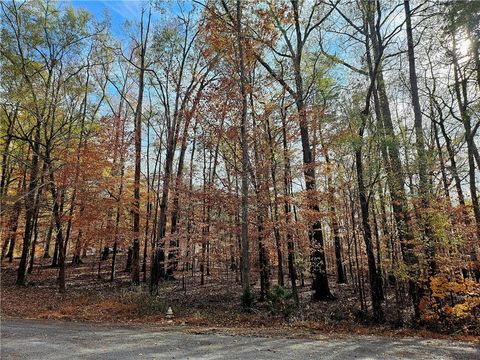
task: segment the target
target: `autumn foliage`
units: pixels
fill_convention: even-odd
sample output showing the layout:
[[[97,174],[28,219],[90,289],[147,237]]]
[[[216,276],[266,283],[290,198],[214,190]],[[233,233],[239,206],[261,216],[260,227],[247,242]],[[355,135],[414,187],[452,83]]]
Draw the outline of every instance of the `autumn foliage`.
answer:
[[[480,334],[480,210],[478,197],[480,85],[478,20],[479,2],[429,1],[396,6],[387,1],[311,1],[217,1],[146,4],[140,14],[119,33],[107,19],[61,2],[1,2],[1,74],[1,225],[2,267],[7,274],[8,290],[1,295],[11,302],[16,291],[36,300],[30,291],[59,288],[55,299],[66,314],[70,311],[63,296],[73,290],[75,309],[82,307],[81,290],[102,294],[103,312],[118,311],[118,317],[160,317],[173,298],[187,308],[209,309],[217,294],[223,304],[216,310],[240,318],[257,316],[284,321],[421,326],[450,333]],[[49,309],[42,307],[42,317],[49,317]]]

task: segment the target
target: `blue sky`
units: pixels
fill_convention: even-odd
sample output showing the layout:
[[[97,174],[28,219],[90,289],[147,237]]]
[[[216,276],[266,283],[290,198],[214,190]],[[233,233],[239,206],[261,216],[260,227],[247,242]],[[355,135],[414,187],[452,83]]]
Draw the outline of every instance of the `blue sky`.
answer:
[[[82,8],[87,10],[93,14],[96,18],[102,18],[106,10],[110,14],[112,26],[112,31],[117,34],[122,32],[122,27],[126,20],[132,21],[139,20],[141,12],[142,5],[146,1],[138,0],[65,0],[64,3],[69,4],[76,8]]]
[[[140,20],[142,5],[146,5],[150,2],[147,0],[59,0],[59,3],[72,6],[75,8],[82,8],[89,11],[95,17],[99,19],[103,18],[106,11],[110,15],[113,34],[117,36],[124,34],[123,26],[126,21],[134,22]],[[181,7],[186,12],[191,8],[192,4],[191,0],[184,0],[172,1],[162,0],[158,2],[162,5],[162,14],[167,17],[179,15]],[[159,20],[160,14],[158,10],[152,12],[152,21]]]

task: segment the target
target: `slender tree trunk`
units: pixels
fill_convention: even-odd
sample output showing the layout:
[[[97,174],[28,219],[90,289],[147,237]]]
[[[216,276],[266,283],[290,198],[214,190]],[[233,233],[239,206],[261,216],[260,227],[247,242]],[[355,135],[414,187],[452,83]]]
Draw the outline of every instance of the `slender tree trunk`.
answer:
[[[366,191],[364,181],[364,175],[362,155],[361,145],[360,144],[355,152],[355,159],[357,178],[357,183],[359,194],[360,205],[364,240],[366,248],[368,266],[369,270],[369,279],[371,290],[371,296],[374,320],[380,323],[384,318],[381,302],[382,295],[381,274],[379,274],[375,261],[371,230],[369,222],[369,209]],[[363,129],[366,119],[364,121],[359,132],[360,139],[363,140]]]
[[[315,172],[315,162],[313,158],[310,143],[307,113],[305,105],[304,87],[301,67],[304,39],[301,34],[299,14],[299,1],[292,1],[293,14],[295,22],[296,40],[296,48],[295,55],[292,59],[296,91],[295,96],[295,102],[298,116],[302,149],[304,170],[303,168],[306,189],[309,194],[309,201],[308,206],[311,211],[320,217],[320,208],[318,203]],[[324,237],[321,220],[319,217],[313,223],[309,231],[311,272],[313,277],[313,287],[314,289],[313,300],[329,300],[333,298],[329,288],[326,265],[324,242]]]
[[[468,100],[467,81],[465,78],[461,78],[460,73],[460,68],[456,54],[454,49],[453,53],[454,75],[455,82],[454,86],[455,94],[458,105],[460,111],[461,119],[465,129],[465,138],[467,147],[469,186],[472,205],[476,227],[477,243],[480,239],[480,206],[477,192],[475,170],[475,157],[474,152],[475,148],[474,139],[474,133],[472,132],[471,119],[467,109]],[[475,265],[475,276],[477,280],[480,279],[480,269],[477,263],[477,254],[474,245],[471,252],[472,261]],[[456,48],[456,38],[454,33],[453,38],[453,47]]]
[[[407,197],[404,186],[405,175],[401,160],[397,136],[395,134],[382,68],[383,44],[381,43],[382,35],[379,28],[375,24],[374,16],[376,3],[371,2],[367,12],[368,24],[365,28],[367,33],[367,38],[371,40],[374,58],[372,61],[369,49],[367,49],[367,60],[370,73],[373,73],[376,66],[375,76],[377,92],[373,90],[375,108],[376,108],[378,126],[382,140],[382,154],[387,172],[387,181],[390,191],[392,207],[403,259],[407,266],[409,281],[409,291],[414,307],[417,319],[419,316],[419,304],[420,300],[418,287],[416,283],[419,275],[418,270],[418,260],[415,254],[413,241],[414,237],[411,226],[411,216],[408,205]]]
[[[18,106],[15,106],[15,110],[11,116],[5,109],[5,113],[8,119],[7,135],[4,138],[4,144],[1,163],[0,193],[0,207],[3,208],[3,202],[4,196],[8,193],[9,175],[9,166],[10,160],[9,154],[10,144],[13,137],[13,132],[15,123],[17,119],[18,110]]]
[[[420,103],[416,70],[414,43],[411,19],[410,0],[405,0],[404,5],[406,20],[407,46],[408,52],[409,73],[412,102],[414,113],[414,124],[416,139],[415,145],[418,159],[419,190],[421,203],[423,210],[427,211],[430,205],[429,198],[429,180],[427,175],[428,167],[428,161],[424,141],[424,137],[422,119],[422,113]],[[434,233],[431,227],[431,221],[428,214],[421,214],[423,224],[423,228],[426,239],[427,258],[429,269],[429,277],[434,276],[436,272],[435,249],[436,240],[434,237]]]
[[[28,189],[25,199],[26,199],[25,204],[26,209],[25,214],[25,229],[24,233],[21,258],[17,272],[17,276],[16,285],[25,285],[27,266],[33,228],[33,218],[38,205],[36,201],[38,189],[37,189],[39,165],[39,159],[41,127],[40,119],[37,119],[37,123],[35,129],[35,136],[33,146],[30,177]]]
[[[55,182],[54,174],[49,152],[47,150],[46,159],[47,167],[49,174],[49,181],[50,179],[49,188],[51,193],[53,204],[53,216],[54,216],[57,233],[58,253],[58,267],[59,265],[58,283],[59,291],[64,293],[66,289],[65,284],[65,260],[66,252],[64,240],[62,230],[62,205],[64,202],[64,191],[57,188]]]
[[[136,111],[135,112],[135,163],[134,186],[133,222],[133,242],[132,265],[132,270],[131,277],[133,285],[138,285],[140,282],[140,215],[140,186],[141,164],[141,136],[142,110],[144,87],[144,75],[145,71],[144,66],[145,48],[143,42],[140,57],[139,82],[139,86]],[[143,34],[143,18],[142,20],[142,36]]]
[[[146,283],[147,277],[147,260],[148,248],[147,250],[148,243],[150,223],[152,213],[151,192],[151,188],[153,185],[150,180],[150,126],[151,128],[150,121],[148,121],[147,126],[147,147],[146,166],[147,188],[146,216],[144,239],[143,259],[142,266],[142,271],[141,269],[143,275],[142,280],[143,283]],[[158,153],[157,155],[153,175],[153,179],[155,179],[158,162]]]
[[[279,226],[279,212],[278,205],[279,201],[278,196],[277,180],[276,175],[277,163],[275,155],[275,151],[272,134],[270,126],[270,122],[268,118],[265,121],[267,136],[268,134],[268,139],[270,155],[270,166],[274,199],[273,202],[272,221],[274,225],[274,233],[277,252],[278,268],[278,283],[280,286],[284,286],[283,256],[282,250],[281,237]]]
[[[35,216],[33,235],[33,237],[32,248],[30,254],[30,258],[29,265],[27,271],[28,274],[32,273],[34,264],[36,247],[38,239],[38,210]]]
[[[169,250],[168,257],[169,265],[167,268],[167,277],[173,277],[173,272],[177,267],[177,263],[176,258],[178,257],[179,247],[177,228],[179,208],[179,193],[183,177],[183,170],[188,142],[188,132],[193,114],[195,113],[197,106],[200,100],[205,83],[202,82],[193,102],[192,107],[186,116],[184,116],[185,120],[183,132],[181,138],[180,153],[179,157],[176,177],[173,200],[171,219],[171,233],[173,237],[169,245]],[[181,109],[182,113],[186,112],[186,109]],[[223,118],[222,120],[222,128],[223,126]]]
[[[46,167],[45,162],[43,166],[42,174],[40,178],[39,188],[37,194],[37,201],[36,199],[37,204],[34,215],[34,223],[32,248],[30,254],[30,259],[27,271],[28,275],[33,271],[33,267],[34,263],[36,246],[38,241],[38,227],[39,209],[39,205],[41,202],[44,183],[44,175],[43,175],[46,171]]]
[[[54,219],[56,232],[55,244],[54,249],[54,253],[52,259],[51,267],[58,267],[59,265],[60,252],[59,251],[60,247],[59,243],[61,239],[63,239],[63,234],[61,234],[62,236],[60,236],[55,218],[55,215],[52,209],[52,214]],[[65,196],[60,196],[60,207],[59,211],[62,215],[63,213]]]
[[[450,170],[454,181],[458,199],[460,205],[465,209],[465,198],[461,182],[455,157],[455,151],[454,151],[451,138],[449,137],[445,127],[443,119],[440,119],[439,126],[443,137],[445,141],[445,144],[449,158],[450,162]],[[466,219],[468,219],[468,214],[465,210]],[[469,220],[466,221],[469,222]]]
[[[292,295],[297,306],[299,305],[299,300],[297,286],[296,284],[297,276],[295,261],[295,246],[292,231],[289,227],[291,226],[291,210],[290,197],[291,179],[290,160],[288,150],[288,145],[286,121],[286,111],[283,103],[285,98],[282,96],[281,118],[282,122],[282,136],[284,164],[283,180],[284,190],[284,209],[288,255],[288,266],[290,281],[291,281]]]
[[[119,202],[122,195],[123,189],[123,164],[122,167],[122,173],[121,178],[122,176],[118,198],[117,205],[115,222],[114,237],[113,251],[112,256],[112,260],[110,276],[110,281],[114,281],[116,276],[116,269],[117,253],[118,247],[119,229],[121,213],[120,206]]]
[[[82,229],[81,226],[78,230],[76,242],[75,243],[74,254],[72,258],[72,265],[79,265],[83,263],[82,258],[82,253],[81,255],[82,249],[82,241],[81,243],[82,235]],[[79,213],[79,216],[81,219],[84,213],[84,206],[81,206]]]
[[[447,176],[445,161],[439,136],[437,124],[433,121],[432,123],[435,141],[435,143],[437,150],[438,156],[442,178],[443,189],[447,203],[450,208],[453,206],[452,204],[449,187],[449,182]]]
[[[255,172],[251,171],[252,182],[254,185],[256,197],[256,213],[258,238],[259,252],[260,282],[261,288],[260,297],[260,301],[264,300],[270,287],[269,262],[267,250],[265,245],[264,224],[264,214],[268,213],[268,209],[266,205],[265,196],[268,196],[268,188],[265,190],[265,184],[269,184],[264,175],[265,171],[264,166],[260,160],[257,137],[255,136],[253,140],[253,147],[255,166]],[[252,122],[253,130],[257,128],[256,118],[253,97],[251,93],[249,97],[252,114]]]
[[[465,138],[467,146],[467,153],[469,168],[468,174],[469,178],[469,185],[470,193],[476,226],[477,235],[477,239],[480,239],[480,207],[477,193],[475,171],[475,161],[474,150],[475,146],[474,141],[474,134],[472,134],[471,121],[470,117],[467,111],[467,80],[460,77],[460,68],[455,51],[451,53],[453,57],[455,83],[454,87],[456,99],[460,110],[461,119],[465,130]],[[456,38],[454,34],[453,39],[453,47],[456,48]]]
[[[328,199],[330,210],[330,214],[334,238],[335,258],[337,274],[337,283],[341,284],[347,281],[345,272],[344,270],[342,252],[342,244],[337,215],[335,204],[335,190],[333,186],[333,182],[332,178],[331,173],[334,170],[330,168],[327,176],[328,190]],[[325,153],[325,160],[328,166],[332,166],[330,160],[327,149],[324,149]]]
[[[45,241],[43,253],[43,258],[50,258],[50,248],[52,236],[54,225],[54,218],[52,214],[51,219],[48,229],[45,239]]]
[[[477,84],[480,90],[480,35],[480,31],[477,25],[477,28],[473,30],[467,29],[467,33],[469,38],[471,42],[471,53],[474,61],[476,72],[476,78]]]
[[[242,285],[244,300],[250,296],[250,270],[249,249],[248,226],[248,153],[247,106],[247,95],[246,84],[247,80],[245,72],[243,49],[242,12],[241,5],[241,1],[237,0],[236,5],[236,20],[238,61],[240,77],[240,88],[242,100],[242,108],[240,126],[240,130],[242,157],[241,196],[242,221],[241,236],[242,278]],[[244,301],[244,306],[250,306]]]
[[[188,272],[190,265],[193,270],[194,264],[194,260],[195,244],[192,245],[191,235],[194,224],[195,214],[195,203],[191,201],[189,211],[187,217],[187,234],[186,255],[185,257],[187,262],[185,267]],[[193,194],[193,178],[194,158],[196,147],[196,140],[197,124],[196,120],[193,129],[193,141],[190,155],[189,184],[189,194]]]
[[[6,250],[8,245],[8,250],[6,256],[9,260],[10,264],[13,260],[14,251],[16,240],[16,235],[18,227],[18,222],[20,215],[22,207],[22,198],[25,191],[26,181],[26,177],[24,174],[23,180],[19,180],[17,190],[17,199],[14,204],[8,226],[9,232],[7,236],[4,248]],[[3,254],[3,248],[2,250],[2,256]]]
[[[314,292],[313,297],[314,300],[329,300],[333,298],[329,288],[326,267],[326,263],[324,247],[324,238],[321,220],[317,218],[312,225],[309,231],[309,236],[311,247],[311,254],[310,258]],[[306,189],[309,194],[309,202],[308,206],[313,213],[320,214],[320,208],[318,204],[318,199],[316,195],[315,165],[312,158],[308,130],[308,122],[302,93],[301,91],[296,100],[297,109],[300,119],[300,130],[301,134],[305,181]],[[297,91],[303,87],[300,76],[297,76],[297,80],[300,84],[297,87]]]

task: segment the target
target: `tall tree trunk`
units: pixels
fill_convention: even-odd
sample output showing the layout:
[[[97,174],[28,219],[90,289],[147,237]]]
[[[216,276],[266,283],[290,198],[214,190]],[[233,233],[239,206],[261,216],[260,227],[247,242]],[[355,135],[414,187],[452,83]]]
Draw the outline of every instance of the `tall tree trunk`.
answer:
[[[189,270],[190,265],[192,269],[194,268],[195,244],[192,245],[191,237],[192,229],[194,225],[194,209],[195,202],[190,203],[189,211],[187,217],[187,234],[186,255],[185,253],[186,263],[185,270]],[[196,147],[196,142],[197,122],[196,120],[193,129],[193,141],[190,155],[189,170],[189,194],[193,194],[193,176],[194,158]]]
[[[17,272],[16,285],[25,285],[27,266],[33,228],[33,218],[36,211],[37,203],[37,195],[38,189],[37,189],[39,165],[39,159],[41,127],[41,123],[40,119],[37,119],[37,123],[35,129],[35,135],[33,145],[32,157],[30,169],[30,177],[28,191],[25,197],[25,205],[26,209],[25,214],[25,229],[24,233],[21,258]]]
[[[147,126],[147,145],[146,164],[147,190],[146,213],[146,218],[144,236],[144,244],[143,255],[142,268],[141,270],[143,275],[142,280],[143,283],[146,283],[147,275],[147,269],[148,243],[150,223],[152,213],[151,192],[151,188],[153,184],[150,179],[150,126],[151,128],[150,121],[148,121]],[[157,155],[153,175],[153,179],[155,179],[157,166],[158,162],[158,153]]]
[[[407,46],[408,52],[409,74],[411,95],[414,114],[414,124],[416,140],[415,144],[418,161],[419,189],[421,204],[424,212],[428,211],[429,205],[429,182],[427,174],[428,168],[428,161],[425,148],[421,109],[416,71],[414,42],[412,29],[410,3],[409,0],[405,0],[404,5],[406,20]],[[427,258],[429,269],[429,277],[434,276],[436,272],[435,249],[436,241],[434,237],[434,233],[431,227],[431,221],[428,214],[421,214],[423,228],[426,239]]]
[[[371,296],[374,319],[378,322],[383,321],[384,317],[381,302],[382,294],[381,275],[378,270],[376,265],[375,260],[371,230],[369,222],[369,209],[364,180],[364,175],[361,145],[357,145],[358,147],[355,152],[355,159],[357,178],[357,183],[359,195],[361,215],[362,221],[363,235],[366,248],[368,266],[369,270],[369,279],[371,291]],[[366,119],[364,119],[359,132],[360,139],[363,141],[363,129]],[[367,116],[361,115],[365,118]]]
[[[81,158],[81,150],[86,147],[87,143],[86,139],[84,137],[86,114],[87,116],[87,108],[90,79],[90,61],[88,57],[87,61],[87,65],[85,87],[85,92],[81,107],[81,112],[80,131],[76,154],[75,172],[74,181],[74,187],[72,193],[70,204],[69,213],[65,238],[65,243],[68,244],[71,234],[73,214],[75,208],[78,188],[78,184],[80,176]],[[79,228],[79,231],[72,261],[73,264],[78,264],[81,262],[80,255],[80,239],[81,231]]]
[[[121,182],[118,197],[116,209],[115,225],[114,232],[114,242],[113,247],[112,260],[110,276],[110,281],[114,281],[116,276],[116,268],[117,254],[119,234],[120,219],[121,215],[120,201],[123,191],[123,164],[122,162],[121,178]]]
[[[50,248],[52,236],[54,225],[54,219],[53,215],[51,215],[51,219],[49,225],[45,239],[45,241],[43,253],[43,258],[49,258],[50,256]]]
[[[45,161],[47,165],[47,170],[49,173],[49,188],[51,193],[53,204],[53,216],[54,216],[57,233],[58,253],[58,261],[59,271],[57,280],[60,293],[61,292],[65,292],[65,260],[66,252],[62,229],[62,209],[64,201],[65,194],[63,190],[59,190],[56,185],[54,175],[53,167],[51,161],[49,152],[47,150]]]
[[[140,186],[141,164],[141,145],[142,111],[144,88],[145,64],[145,56],[148,39],[149,28],[150,24],[150,13],[149,13],[146,31],[144,35],[143,9],[142,11],[141,28],[141,39],[139,59],[140,60],[139,69],[139,84],[137,102],[135,113],[135,134],[134,138],[135,148],[135,160],[134,183],[133,221],[132,273],[131,274],[132,283],[137,286],[140,282]]]
[[[286,117],[286,110],[284,104],[285,97],[283,95],[282,100],[281,114],[282,126],[282,140],[284,164],[283,180],[284,190],[284,209],[288,255],[288,268],[292,291],[292,295],[297,306],[299,305],[299,297],[296,283],[297,275],[295,261],[295,246],[292,231],[289,227],[292,222],[291,219],[291,207],[290,198],[291,194],[290,190],[291,186],[291,176],[290,163],[287,134]]]
[[[28,274],[32,273],[34,265],[36,247],[38,240],[38,209],[37,212],[35,216],[34,224],[33,237],[32,248],[30,254],[30,259],[27,271]]]
[[[173,272],[177,267],[177,263],[176,259],[179,251],[179,244],[177,230],[179,207],[179,193],[183,177],[183,170],[188,142],[188,132],[191,120],[196,110],[198,104],[201,98],[203,88],[206,86],[203,78],[193,102],[192,107],[186,116],[184,116],[185,120],[183,132],[181,139],[180,152],[175,183],[172,208],[171,221],[171,233],[173,236],[170,242],[169,247],[168,260],[169,264],[167,268],[167,277],[173,277]],[[186,109],[181,109],[181,114],[187,112]],[[223,117],[222,122],[221,129],[223,126]]]
[[[78,265],[82,263],[82,241],[81,242],[83,232],[81,227],[80,227],[77,234],[77,238],[75,242],[74,254],[72,258],[72,265]],[[79,215],[80,219],[83,217],[84,211],[84,207],[82,204],[79,211]]]
[[[294,99],[297,111],[301,139],[304,170],[303,168],[306,189],[309,194],[308,208],[312,213],[317,214],[318,218],[313,221],[309,230],[311,270],[314,291],[313,300],[326,300],[333,299],[329,286],[326,268],[323,231],[320,216],[320,209],[316,193],[315,164],[310,145],[308,121],[306,110],[304,87],[301,67],[303,48],[311,30],[302,34],[301,23],[299,12],[299,1],[291,0],[293,15],[296,44],[295,47],[287,37],[288,46],[292,63],[293,73],[295,85],[295,90],[292,89],[279,74],[262,59],[258,54],[254,54],[256,58],[262,65],[282,86]],[[325,17],[318,25],[327,18]]]
[[[450,170],[455,183],[455,187],[457,194],[458,200],[460,205],[465,209],[465,199],[456,161],[455,156],[455,150],[454,152],[452,141],[446,130],[443,117],[441,118],[439,124],[440,129],[443,137],[445,141],[445,144],[450,162]],[[468,219],[468,215],[465,211],[466,219]]]
[[[274,199],[273,202],[272,221],[274,225],[274,233],[277,252],[278,268],[278,283],[280,286],[284,286],[283,256],[281,240],[281,236],[279,226],[280,218],[279,220],[279,215],[278,202],[279,204],[278,193],[277,180],[276,176],[277,162],[275,155],[275,151],[269,117],[265,121],[266,132],[268,137],[269,150],[270,154],[270,167]]]
[[[477,192],[475,170],[475,160],[474,151],[475,147],[474,140],[474,133],[472,132],[471,119],[467,109],[468,100],[467,81],[465,78],[461,78],[460,73],[460,68],[455,50],[452,53],[453,58],[454,76],[455,81],[454,88],[456,98],[460,112],[461,118],[465,131],[465,138],[467,146],[467,153],[469,169],[468,171],[469,179],[469,185],[470,193],[476,226],[477,244],[480,240],[480,206]],[[475,246],[472,246],[471,256],[472,258],[472,262],[476,264],[475,273],[476,278],[480,280],[480,268],[478,267]],[[454,33],[453,38],[453,48],[456,49],[456,37]]]
[[[40,206],[38,205],[41,203],[44,183],[44,175],[46,171],[46,164],[44,163],[42,171],[42,175],[40,177],[39,188],[37,192],[37,201],[36,199],[37,204],[34,215],[33,225],[34,229],[33,230],[33,239],[32,246],[30,254],[30,259],[29,264],[27,269],[27,273],[30,274],[33,270],[35,255],[36,246],[38,241],[38,222]]]
[[[309,134],[308,121],[305,104],[304,87],[301,66],[304,41],[301,34],[299,14],[299,1],[292,1],[296,35],[296,51],[293,60],[293,68],[296,88],[295,99],[300,130],[304,170],[303,168],[306,189],[309,194],[309,202],[308,207],[313,213],[320,217],[320,208],[318,203],[315,172],[315,162],[312,156]],[[314,289],[313,300],[329,300],[333,298],[330,290],[328,281],[326,263],[324,243],[324,237],[321,220],[319,217],[313,223],[309,231],[311,272],[313,277],[313,287]]]
[[[437,123],[433,121],[432,123],[435,141],[435,145],[436,145],[442,178],[443,189],[447,203],[450,208],[453,206],[452,204],[449,187],[449,183],[447,175],[445,161],[440,140]]]
[[[342,252],[341,237],[339,229],[339,226],[335,204],[335,189],[333,186],[333,182],[331,174],[333,169],[329,168],[327,177],[328,193],[328,199],[330,211],[330,214],[334,238],[335,258],[337,274],[337,283],[341,284],[347,281],[345,272],[344,270]],[[328,150],[324,148],[325,156],[325,160],[328,166],[332,166],[328,153]]]
[[[384,46],[381,42],[382,38],[381,29],[376,26],[373,14],[375,13],[375,7],[380,5],[370,1],[367,13],[367,20],[368,24],[365,28],[368,39],[371,41],[374,58],[372,61],[369,48],[367,51],[367,60],[370,73],[375,72],[376,89],[378,93],[374,90],[374,104],[376,109],[378,126],[382,140],[382,154],[387,172],[387,181],[391,197],[391,202],[403,259],[407,266],[409,281],[409,292],[415,309],[416,317],[419,317],[419,290],[416,282],[419,275],[418,270],[418,260],[415,254],[413,241],[414,237],[411,225],[411,216],[408,205],[408,200],[404,186],[405,176],[400,155],[398,139],[395,133],[384,79],[382,69],[382,61]]]
[[[244,306],[251,306],[245,300],[250,297],[250,270],[249,249],[248,226],[248,145],[247,122],[247,93],[246,86],[247,80],[245,70],[243,47],[242,14],[241,1],[237,0],[236,5],[236,18],[237,46],[240,81],[240,88],[242,100],[242,106],[240,126],[241,147],[242,153],[241,192],[241,204],[242,214],[241,218],[242,222],[241,235],[242,279],[242,285],[244,300]]]
[[[8,120],[7,134],[4,138],[4,144],[1,163],[0,193],[0,207],[3,208],[3,202],[4,196],[8,193],[9,175],[9,150],[11,141],[13,137],[13,132],[15,123],[17,119],[18,110],[18,106],[15,106],[15,109],[13,110],[13,114],[9,114],[9,113],[5,108],[4,112]]]
[[[20,215],[22,207],[22,198],[25,191],[26,181],[26,176],[24,173],[23,179],[19,179],[17,190],[17,199],[14,204],[10,218],[9,222],[8,227],[9,232],[6,238],[6,246],[4,246],[5,252],[8,245],[8,250],[5,256],[9,259],[9,263],[13,261],[13,257],[16,239],[16,235],[18,227],[18,222]],[[2,250],[2,256],[3,254],[3,248]]]
[[[265,165],[261,163],[258,146],[258,140],[257,136],[254,136],[253,143],[254,160],[255,166],[255,171],[251,171],[252,182],[255,188],[256,202],[256,214],[258,238],[259,252],[260,282],[260,301],[264,300],[270,287],[269,262],[267,250],[265,245],[264,222],[264,214],[268,213],[268,209],[266,205],[265,196],[268,196],[268,189],[264,189],[268,183],[264,175],[265,171],[264,169]],[[250,93],[249,99],[251,108],[253,129],[257,129],[256,117],[254,103],[252,94]]]

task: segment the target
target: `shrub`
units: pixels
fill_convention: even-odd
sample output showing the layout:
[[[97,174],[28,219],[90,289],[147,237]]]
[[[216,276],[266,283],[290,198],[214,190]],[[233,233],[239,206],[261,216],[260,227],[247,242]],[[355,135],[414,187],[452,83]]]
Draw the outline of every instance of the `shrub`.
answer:
[[[267,295],[267,302],[270,312],[275,315],[282,315],[286,319],[290,318],[293,313],[295,309],[295,304],[292,292],[288,289],[279,285],[274,285],[269,291]]]
[[[168,300],[157,295],[151,295],[147,294],[144,296],[140,297],[139,301],[140,300],[137,304],[137,310],[141,315],[156,314],[160,313],[165,314],[168,308]]]
[[[419,306],[421,311],[422,320],[432,327],[436,330],[445,329],[451,332],[463,332],[478,335],[480,330],[480,284],[471,278],[463,279],[459,277],[450,277],[440,274],[430,278],[430,286],[431,296],[423,298]]]
[[[253,304],[253,296],[250,290],[248,289],[243,292],[241,299],[242,306],[245,311],[251,311],[251,308]]]
[[[158,295],[151,295],[147,292],[144,292],[139,289],[133,289],[133,291],[131,290],[122,294],[121,299],[121,303],[132,304],[135,306],[137,311],[139,315],[161,314],[165,314],[168,308],[169,304],[167,299],[162,297]]]

